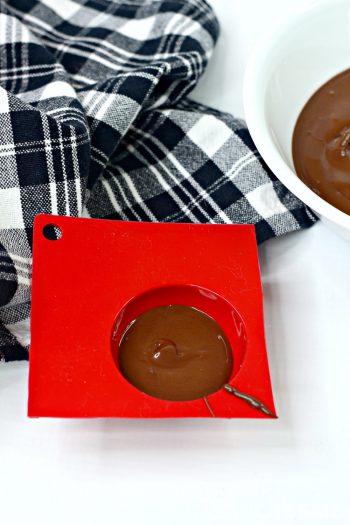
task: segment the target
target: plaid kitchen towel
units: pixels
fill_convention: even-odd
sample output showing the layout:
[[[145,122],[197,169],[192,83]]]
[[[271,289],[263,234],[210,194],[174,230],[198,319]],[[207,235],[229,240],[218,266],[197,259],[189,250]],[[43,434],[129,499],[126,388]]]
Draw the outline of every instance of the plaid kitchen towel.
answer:
[[[28,354],[29,331],[32,228],[34,217],[41,213],[141,221],[224,223],[254,223],[258,241],[312,225],[317,219],[301,202],[288,192],[266,167],[255,148],[243,121],[195,103],[187,97],[203,72],[218,37],[218,23],[209,5],[203,0],[78,0],[10,0],[0,2],[0,360],[26,359]]]

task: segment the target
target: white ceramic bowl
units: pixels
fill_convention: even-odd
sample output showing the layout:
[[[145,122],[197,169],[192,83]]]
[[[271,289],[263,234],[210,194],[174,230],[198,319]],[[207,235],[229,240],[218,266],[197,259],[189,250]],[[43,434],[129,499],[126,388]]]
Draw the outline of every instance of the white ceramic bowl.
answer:
[[[245,75],[244,86],[244,99],[245,115],[250,133],[260,153],[271,169],[284,185],[318,214],[324,222],[350,241],[350,216],[337,209],[322,199],[306,186],[295,174],[292,158],[292,135],[297,118],[304,105],[313,93],[325,82],[340,72],[350,68],[350,0],[324,0],[298,13],[287,21],[272,29],[259,41],[249,60]]]

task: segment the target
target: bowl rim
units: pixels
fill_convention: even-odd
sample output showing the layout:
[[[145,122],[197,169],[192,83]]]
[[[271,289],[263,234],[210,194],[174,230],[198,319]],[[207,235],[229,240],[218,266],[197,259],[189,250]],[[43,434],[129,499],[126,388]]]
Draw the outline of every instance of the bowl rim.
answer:
[[[288,18],[277,19],[258,39],[249,57],[244,75],[243,86],[243,102],[245,117],[250,134],[261,156],[276,176],[288,189],[317,214],[345,228],[350,230],[350,216],[335,207],[320,197],[309,188],[284,161],[273,143],[267,130],[263,100],[264,95],[256,89],[261,87],[260,76],[269,57],[270,50],[277,46],[280,39],[298,25],[303,18],[315,12],[343,4],[350,8],[348,0],[321,0],[298,9],[288,15]]]

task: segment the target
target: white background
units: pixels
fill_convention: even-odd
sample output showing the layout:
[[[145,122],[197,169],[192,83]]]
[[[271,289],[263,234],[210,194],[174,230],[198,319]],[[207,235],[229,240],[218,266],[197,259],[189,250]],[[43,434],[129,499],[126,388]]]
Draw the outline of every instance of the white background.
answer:
[[[0,522],[7,525],[16,523],[96,525],[106,523],[168,525],[188,524],[285,525],[348,525],[350,521],[350,405],[349,400],[350,340],[350,246],[319,224],[310,230],[269,242],[260,249],[260,256],[265,298],[267,340],[273,385],[279,420],[126,421],[122,420],[27,420],[26,415],[27,387],[27,363],[0,365]],[[310,4],[309,0],[212,0],[222,25],[222,36],[207,72],[195,94],[201,101],[242,116],[242,77],[249,51],[261,31],[268,30],[271,20],[285,16],[297,6]]]

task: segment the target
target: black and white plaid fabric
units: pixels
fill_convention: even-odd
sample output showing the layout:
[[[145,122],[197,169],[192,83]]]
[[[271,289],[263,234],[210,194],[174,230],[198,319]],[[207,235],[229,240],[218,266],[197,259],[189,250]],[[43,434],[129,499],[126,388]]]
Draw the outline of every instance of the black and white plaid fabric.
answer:
[[[209,5],[203,0],[40,0],[10,0],[0,4],[0,360],[26,359],[28,354],[30,302],[32,227],[35,215],[42,213],[141,221],[154,221],[255,224],[258,242],[311,225],[317,219],[303,204],[285,189],[264,164],[253,144],[243,121],[200,105],[187,98],[205,68],[218,36],[218,23]]]

